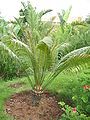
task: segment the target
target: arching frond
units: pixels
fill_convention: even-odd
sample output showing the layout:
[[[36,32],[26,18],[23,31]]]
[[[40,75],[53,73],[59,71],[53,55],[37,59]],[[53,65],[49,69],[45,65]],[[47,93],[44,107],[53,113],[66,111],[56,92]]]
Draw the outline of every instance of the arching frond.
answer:
[[[50,38],[52,37],[45,37],[38,43],[37,48],[42,49],[44,49],[46,47],[49,49],[52,47],[53,43],[52,39]]]
[[[10,56],[18,60],[19,60],[19,59],[16,54],[9,49],[3,42],[0,42],[0,47],[6,51],[7,51]]]
[[[6,51],[10,56],[11,57],[17,60],[22,67],[22,63],[23,64],[17,55],[10,49],[9,50],[9,46],[8,48],[3,42],[0,42],[0,47]],[[33,84],[26,70],[25,71],[25,72],[27,76],[32,88],[33,88]]]
[[[10,41],[14,42],[14,43],[19,45],[20,46],[26,48],[32,55],[32,53],[29,47],[28,48],[28,44],[27,46],[24,42],[17,40],[19,39],[13,39]]]
[[[52,82],[56,76],[65,70],[69,70],[70,71],[75,70],[73,71],[77,70],[77,71],[81,69],[82,67],[86,67],[90,66],[90,46],[86,47],[84,47],[73,51],[64,56],[58,64],[54,70],[53,73],[52,72],[48,79],[48,83],[44,86],[44,88]]]
[[[49,9],[47,10],[41,11],[39,14],[40,18],[44,15],[52,11],[53,10]]]

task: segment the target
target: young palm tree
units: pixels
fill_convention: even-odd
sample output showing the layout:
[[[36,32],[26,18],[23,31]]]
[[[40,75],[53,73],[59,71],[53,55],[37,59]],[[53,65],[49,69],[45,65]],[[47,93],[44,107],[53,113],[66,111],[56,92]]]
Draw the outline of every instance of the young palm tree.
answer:
[[[34,91],[35,92],[39,93],[43,92],[43,91],[55,78],[59,74],[64,71],[68,71],[66,70],[72,71],[72,72],[81,70],[84,67],[88,67],[90,64],[90,46],[81,48],[73,51],[64,56],[59,62],[56,62],[56,57],[57,49],[58,47],[54,45],[54,44],[51,38],[49,37],[45,37],[36,44],[37,45],[33,44],[32,43],[31,39],[29,40],[30,44],[28,44],[28,45],[16,39],[13,39],[12,42],[15,42],[16,45],[21,46],[18,48],[23,48],[24,51],[30,59],[31,64],[31,68],[30,69],[33,73],[33,77],[31,81],[30,75],[29,77],[28,75],[31,86]],[[10,56],[12,56],[19,61],[21,65],[22,64],[20,58],[12,51],[2,42],[0,42],[0,46],[10,54]],[[43,82],[46,80],[48,82]]]
[[[6,51],[10,54],[9,55],[13,57],[23,66],[22,61],[23,60],[19,57],[19,53],[21,52],[25,55],[27,55],[30,60],[30,66],[28,66],[33,75],[30,77],[26,69],[25,72],[27,75],[31,86],[33,91],[36,93],[42,93],[51,82],[62,72],[68,71],[72,71],[72,72],[81,70],[82,68],[87,67],[90,65],[90,46],[89,46],[75,50],[69,53],[62,58],[61,59],[59,62],[57,59],[57,52],[60,45],[57,45],[54,40],[50,39],[52,38],[48,36],[44,37],[46,35],[48,35],[49,32],[50,34],[51,28],[44,33],[48,33],[46,34],[41,35],[42,32],[43,34],[43,29],[42,29],[45,25],[40,19],[37,14],[32,18],[35,20],[35,26],[33,21],[28,21],[32,19],[30,17],[32,15],[31,11],[32,7],[29,7],[31,8],[27,11],[26,16],[24,16],[27,22],[28,23],[24,26],[23,27],[21,26],[22,33],[24,37],[23,36],[23,41],[22,39],[21,42],[16,34],[12,34],[11,40],[9,41],[10,45],[10,47],[13,46],[13,49],[10,49],[6,44],[1,41],[0,42],[0,47],[1,47]],[[38,37],[33,34],[37,33],[39,37]],[[42,38],[43,36],[43,40],[38,38]],[[30,9],[30,12],[27,12],[29,11]],[[14,48],[15,50],[15,51],[13,50]],[[41,29],[41,34],[40,32]],[[32,22],[32,24],[30,23]],[[36,26],[37,24],[37,28]],[[17,52],[18,50],[18,54]],[[29,13],[29,16],[28,15]],[[36,16],[38,17],[35,17]]]

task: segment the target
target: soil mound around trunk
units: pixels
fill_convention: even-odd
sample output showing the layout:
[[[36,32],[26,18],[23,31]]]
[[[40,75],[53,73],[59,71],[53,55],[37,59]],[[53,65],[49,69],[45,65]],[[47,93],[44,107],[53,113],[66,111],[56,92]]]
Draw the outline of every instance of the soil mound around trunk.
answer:
[[[29,91],[23,91],[25,92],[17,93],[13,95],[6,101],[5,106],[5,111],[12,116],[17,120],[57,120],[57,118],[61,116],[62,112],[62,111],[59,107],[56,99],[55,96],[54,96],[49,93],[44,93],[39,96],[35,94],[33,93],[35,92]]]

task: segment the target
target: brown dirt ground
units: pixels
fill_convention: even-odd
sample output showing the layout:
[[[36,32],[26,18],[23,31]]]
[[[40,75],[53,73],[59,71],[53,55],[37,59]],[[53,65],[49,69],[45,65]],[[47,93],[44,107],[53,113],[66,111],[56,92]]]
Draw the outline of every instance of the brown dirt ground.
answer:
[[[7,113],[12,116],[17,120],[57,120],[57,118],[61,116],[62,112],[62,111],[59,107],[56,99],[55,96],[50,94],[51,93],[46,92],[41,95],[42,96],[37,97],[37,95],[36,95],[31,91],[23,91],[25,92],[17,93],[13,95],[6,101],[5,105],[5,109],[6,113]]]

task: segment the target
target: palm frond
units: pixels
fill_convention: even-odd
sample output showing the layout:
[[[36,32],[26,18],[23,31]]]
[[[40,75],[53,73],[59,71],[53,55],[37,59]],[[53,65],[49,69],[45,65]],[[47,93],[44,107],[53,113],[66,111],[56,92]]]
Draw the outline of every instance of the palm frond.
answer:
[[[28,51],[27,56],[29,55],[32,65],[34,73],[34,79],[37,80],[38,78],[37,79],[38,74],[37,76],[38,70],[38,66],[35,56],[31,50],[29,46],[22,42],[17,39],[14,39],[11,41],[17,44],[22,47],[24,47],[27,51],[27,53]]]
[[[39,81],[43,82],[44,78],[44,74],[45,76],[44,72],[45,74],[48,68],[49,69],[51,65],[52,62],[50,61],[52,60],[51,53],[51,49],[50,48],[52,47],[53,43],[52,39],[50,38],[52,37],[45,37],[40,41],[39,42],[36,47],[37,49],[36,48],[37,54],[37,59],[39,67],[38,70],[40,74],[39,75]]]
[[[50,75],[48,79],[48,83],[47,81],[46,85],[44,85],[44,88],[50,84],[54,79],[57,75],[66,70],[72,71],[75,72],[73,71],[78,71],[82,68],[85,67],[85,68],[89,66],[90,66],[90,46],[86,47],[84,47],[73,51],[64,56],[58,64],[54,70]]]
[[[51,38],[52,37],[44,37],[39,43],[38,42],[37,49],[39,49],[41,54],[40,53],[39,59],[41,55],[41,59],[38,60],[41,61],[42,64],[39,65],[43,65],[45,68],[49,68],[52,62],[51,61],[52,58],[51,53],[51,48],[53,44],[53,42]],[[42,60],[43,58],[43,62]]]
[[[45,47],[49,48],[49,50],[52,46],[53,45],[53,41],[52,41],[51,37],[44,37],[39,43],[37,46],[37,48],[41,49]]]
[[[67,21],[71,12],[72,8],[72,6],[70,6],[69,9],[66,10],[63,18],[66,22]]]
[[[47,9],[49,10],[44,10],[39,13],[40,18],[44,15],[52,11],[51,9]]]
[[[10,51],[12,50],[10,49],[2,42],[0,42],[0,46],[6,51],[7,51],[10,56],[18,60],[19,60],[19,59],[14,52]]]
[[[17,39],[12,39],[11,42],[13,42],[18,45],[18,46],[23,47],[28,51],[31,56],[33,56],[32,53],[32,52],[29,46],[24,43],[25,42],[20,41]]]
[[[17,60],[21,66],[22,68],[23,65],[21,64],[23,64],[17,55],[10,49],[9,50],[9,46],[8,48],[3,42],[0,42],[0,47],[6,51],[10,56],[11,57]],[[25,71],[25,72],[29,81],[32,88],[33,88],[33,84],[26,70]]]

